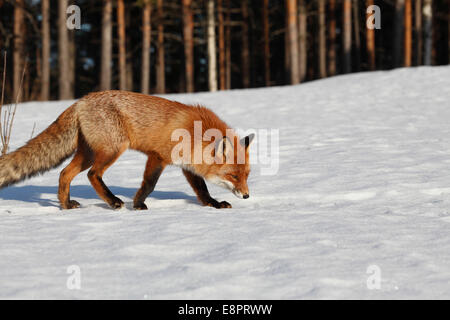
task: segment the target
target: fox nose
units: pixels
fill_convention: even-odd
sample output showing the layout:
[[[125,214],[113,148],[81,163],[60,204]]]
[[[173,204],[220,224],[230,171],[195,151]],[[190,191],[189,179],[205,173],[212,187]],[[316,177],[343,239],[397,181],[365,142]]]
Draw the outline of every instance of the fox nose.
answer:
[[[243,197],[244,199],[248,199],[249,198],[249,194],[244,194]]]

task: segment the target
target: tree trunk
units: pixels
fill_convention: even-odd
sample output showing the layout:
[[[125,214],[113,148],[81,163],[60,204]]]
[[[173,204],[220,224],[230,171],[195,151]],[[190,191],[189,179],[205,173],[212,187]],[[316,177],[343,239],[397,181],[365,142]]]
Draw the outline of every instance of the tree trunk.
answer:
[[[404,66],[406,67],[410,67],[412,63],[412,4],[411,0],[405,0],[405,18],[404,22],[405,28],[404,27],[405,32],[404,37]]]
[[[366,28],[366,44],[367,54],[368,58],[369,70],[373,71],[376,69],[375,50],[375,31],[374,29]],[[374,0],[367,0],[366,2],[366,6],[369,7],[373,5],[374,5]],[[366,18],[368,19],[371,14],[367,12]]]
[[[218,28],[218,34],[219,40],[218,38],[219,52],[219,90],[226,90],[226,60],[225,37],[224,21],[223,14],[223,0],[217,0]]]
[[[66,24],[67,14],[68,0],[61,0],[57,3],[59,4],[58,19],[58,34],[59,40],[58,44],[59,50],[58,49],[59,72],[59,99],[64,100],[74,99],[73,92],[71,86],[71,64],[70,60],[71,52],[69,41],[68,29]]]
[[[289,42],[290,70],[290,84],[296,84],[300,83],[299,66],[298,67],[299,58],[298,53],[297,18],[297,0],[286,0],[286,11],[288,23],[288,38]]]
[[[101,64],[100,87],[101,90],[111,90],[111,73],[112,51],[112,0],[104,0],[103,12],[102,17],[102,43]]]
[[[24,66],[25,44],[25,34],[24,11],[23,7],[24,5],[24,0],[18,0],[14,8],[14,40],[13,63],[13,101],[15,101],[19,94],[23,93],[23,89],[20,91],[20,84]]]
[[[403,34],[404,12],[404,4],[405,0],[396,0],[395,9],[395,21],[394,26],[393,47],[393,67],[402,67],[402,52]]]
[[[41,0],[42,18],[42,66],[41,77],[42,75],[40,100],[44,101],[48,101],[50,98],[50,20],[49,22],[50,17],[49,0]]]
[[[226,28],[225,34],[226,48],[226,88],[227,90],[231,89],[231,4],[230,0],[226,0],[227,5],[226,24],[225,22]]]
[[[307,35],[308,37],[307,28],[307,10],[305,0],[299,0],[298,25],[298,33],[299,38],[298,42],[299,50],[299,74],[301,82],[305,80],[307,72],[307,58],[308,60],[307,51]]]
[[[328,72],[330,76],[334,76],[336,73],[336,47],[335,49],[336,43],[336,18],[335,14],[336,6],[336,0],[329,0],[329,35],[328,58]]]
[[[222,0],[218,0],[217,2],[218,22],[218,30],[219,58],[219,88],[220,90],[224,90],[226,89],[226,85],[225,80],[226,82],[225,65],[225,44],[224,29],[223,8],[223,4]]]
[[[194,92],[194,52],[193,33],[194,25],[192,9],[192,0],[183,0],[183,30],[184,42],[185,62],[186,92]]]
[[[164,17],[163,4],[163,0],[157,0],[158,22],[158,26],[157,31],[158,29],[157,53],[157,70],[156,89],[157,93],[165,93],[165,59],[164,36]]]
[[[264,0],[263,5],[263,31],[264,37],[263,35],[264,41],[264,70],[265,86],[270,86],[271,84],[270,60],[270,36],[269,13],[269,0]]]
[[[353,0],[353,7],[352,5],[353,11],[354,32],[355,46],[355,59],[356,71],[360,71],[361,57],[360,33],[359,14],[359,0]]]
[[[214,0],[208,0],[207,9],[207,20],[208,25],[207,30],[208,42],[208,65],[209,87],[209,91],[217,91],[217,81],[216,50],[216,46],[215,23],[215,9]]]
[[[248,20],[249,22],[248,4],[248,0],[244,0],[241,2],[242,24],[242,83],[244,88],[250,87],[250,72],[249,51],[249,34],[248,36],[249,29]]]
[[[416,0],[415,3],[415,64],[418,66],[422,64],[423,50],[423,41],[422,20],[422,0]]]
[[[343,58],[343,73],[350,73],[352,69],[351,63],[352,61],[352,5],[351,0],[343,0]]]
[[[319,0],[318,7],[319,30],[319,49],[318,47],[319,53],[319,77],[324,79],[327,75],[326,64],[326,23],[325,10],[326,6],[325,0]]]
[[[143,24],[142,53],[142,63],[141,86],[141,92],[144,94],[150,94],[150,75],[151,69],[150,71],[151,65],[150,67],[151,49],[151,1],[145,1],[142,13]]]
[[[119,52],[119,86],[120,90],[127,90],[127,77],[126,72],[127,68],[126,63],[126,41],[125,18],[125,9],[124,0],[117,0],[117,28],[118,32]]]
[[[432,0],[424,0],[423,10],[424,24],[424,65],[432,65],[432,46],[433,38],[432,21],[433,17],[432,8]]]

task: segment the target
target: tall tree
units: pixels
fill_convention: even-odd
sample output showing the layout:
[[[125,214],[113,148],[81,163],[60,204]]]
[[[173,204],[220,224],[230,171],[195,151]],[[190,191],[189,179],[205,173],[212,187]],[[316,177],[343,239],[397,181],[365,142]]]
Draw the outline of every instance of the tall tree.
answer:
[[[218,26],[218,36],[219,58],[219,90],[226,90],[226,72],[225,67],[226,69],[225,42],[224,26],[223,9],[223,0],[217,0]]]
[[[101,64],[100,87],[101,90],[111,90],[111,73],[112,51],[112,0],[104,0],[103,6],[102,21],[102,43]]]
[[[404,66],[406,67],[410,67],[412,63],[412,4],[411,0],[405,0],[404,26]]]
[[[423,49],[422,16],[422,0],[415,0],[415,64],[417,65],[421,65],[422,63]]]
[[[142,50],[142,63],[141,86],[141,92],[145,94],[149,94],[150,90],[150,65],[151,33],[151,1],[147,0],[143,3],[142,20],[143,27]]]
[[[50,96],[50,15],[49,0],[41,0],[42,20],[42,24],[41,28],[42,36],[42,54],[41,77],[42,77],[40,98],[43,102],[49,100]]]
[[[225,55],[226,53],[226,87],[228,90],[231,89],[231,2],[230,0],[226,0],[227,13],[226,14],[226,21],[225,23],[226,27],[225,32],[226,50]]]
[[[186,88],[187,92],[194,92],[194,50],[193,33],[194,25],[192,7],[192,0],[183,0],[183,28],[184,44],[185,60],[185,64]]]
[[[395,7],[395,19],[394,26],[393,47],[393,67],[398,67],[402,66],[402,48],[403,38],[404,10],[405,0],[396,0]]]
[[[297,0],[286,0],[286,11],[288,23],[288,46],[290,59],[290,84],[297,84],[300,82],[300,78],[298,62],[299,61],[298,54],[298,44],[297,27],[298,29],[297,20]]]
[[[343,0],[343,38],[342,36],[343,42],[343,73],[347,73],[351,72],[352,68],[351,64],[352,60],[352,4],[351,0]]]
[[[263,31],[264,37],[263,35],[264,41],[264,74],[265,84],[266,86],[270,86],[271,82],[270,61],[270,36],[269,13],[269,0],[264,0],[263,3]]]
[[[424,28],[424,65],[432,65],[432,53],[433,33],[433,28],[432,24],[433,16],[433,12],[432,10],[433,4],[432,0],[424,0],[423,8]]]
[[[214,0],[208,0],[207,7],[207,34],[208,40],[207,38],[208,48],[208,68],[209,90],[212,91],[217,91],[217,82],[216,49],[215,22],[215,7]]]
[[[308,56],[307,55],[307,35],[308,37],[307,28],[307,14],[308,16],[305,0],[299,0],[298,21],[298,33],[299,41],[298,39],[299,55],[299,73],[300,81],[304,81],[306,77]]]
[[[319,74],[320,78],[324,78],[327,76],[326,63],[326,21],[325,12],[326,6],[325,0],[319,0],[318,5],[319,34]]]
[[[336,73],[336,11],[335,13],[336,7],[336,0],[329,0],[329,35],[328,58],[328,72],[330,76],[334,76]]]
[[[71,81],[71,56],[69,38],[68,29],[66,24],[67,14],[68,0],[61,0],[57,2],[59,3],[58,12],[58,51],[59,73],[59,99],[66,100],[73,99],[74,97],[73,89]]]
[[[164,17],[163,0],[157,0],[158,25],[157,29],[158,33],[157,44],[157,52],[156,85],[156,89],[157,93],[165,93],[165,59],[164,36]]]
[[[375,50],[375,30],[371,28],[366,28],[366,47],[368,59],[369,66],[369,70],[373,70],[372,71],[376,69]],[[366,3],[367,8],[374,5],[374,0],[367,0]],[[367,13],[366,19],[368,19],[371,14],[372,13]]]
[[[25,34],[24,11],[24,0],[17,0],[14,9],[14,28],[13,32],[14,36],[13,66],[13,98],[14,100],[18,97],[24,65],[25,45]]]
[[[361,51],[360,46],[361,48],[360,39],[360,31],[359,16],[360,18],[359,9],[359,0],[353,0],[353,6],[352,4],[353,13],[354,35],[355,43],[354,41],[355,57],[355,63],[354,63],[356,71],[360,71],[361,57]]]
[[[125,16],[125,7],[124,0],[117,0],[117,27],[119,47],[119,86],[120,90],[127,90],[127,75],[126,54],[126,39]]]
[[[249,19],[248,6],[248,0],[241,0],[242,23],[242,79],[244,88],[248,88],[250,85],[250,62],[249,55],[250,57],[249,48],[249,27],[248,23]]]

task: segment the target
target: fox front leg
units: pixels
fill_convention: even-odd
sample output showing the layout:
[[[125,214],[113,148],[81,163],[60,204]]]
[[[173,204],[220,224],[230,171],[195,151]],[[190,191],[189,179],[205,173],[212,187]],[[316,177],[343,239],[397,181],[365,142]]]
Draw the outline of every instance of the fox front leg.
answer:
[[[211,197],[208,190],[205,182],[203,178],[196,175],[188,171],[183,169],[183,173],[196,194],[199,200],[202,204],[206,206],[210,206],[218,209],[225,208],[232,208],[231,204],[225,201],[220,202]]]

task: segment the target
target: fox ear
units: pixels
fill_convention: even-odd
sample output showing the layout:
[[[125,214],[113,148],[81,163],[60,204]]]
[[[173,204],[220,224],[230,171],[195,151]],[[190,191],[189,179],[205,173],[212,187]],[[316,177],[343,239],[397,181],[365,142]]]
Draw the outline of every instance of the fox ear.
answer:
[[[247,136],[240,141],[241,145],[243,145],[245,148],[246,149],[249,147],[255,137],[255,134],[253,133],[248,136]]]
[[[233,148],[233,147],[230,140],[227,136],[224,136],[223,139],[219,140],[217,144],[216,143],[215,156],[220,157],[224,157],[226,154],[228,150],[232,150]]]

